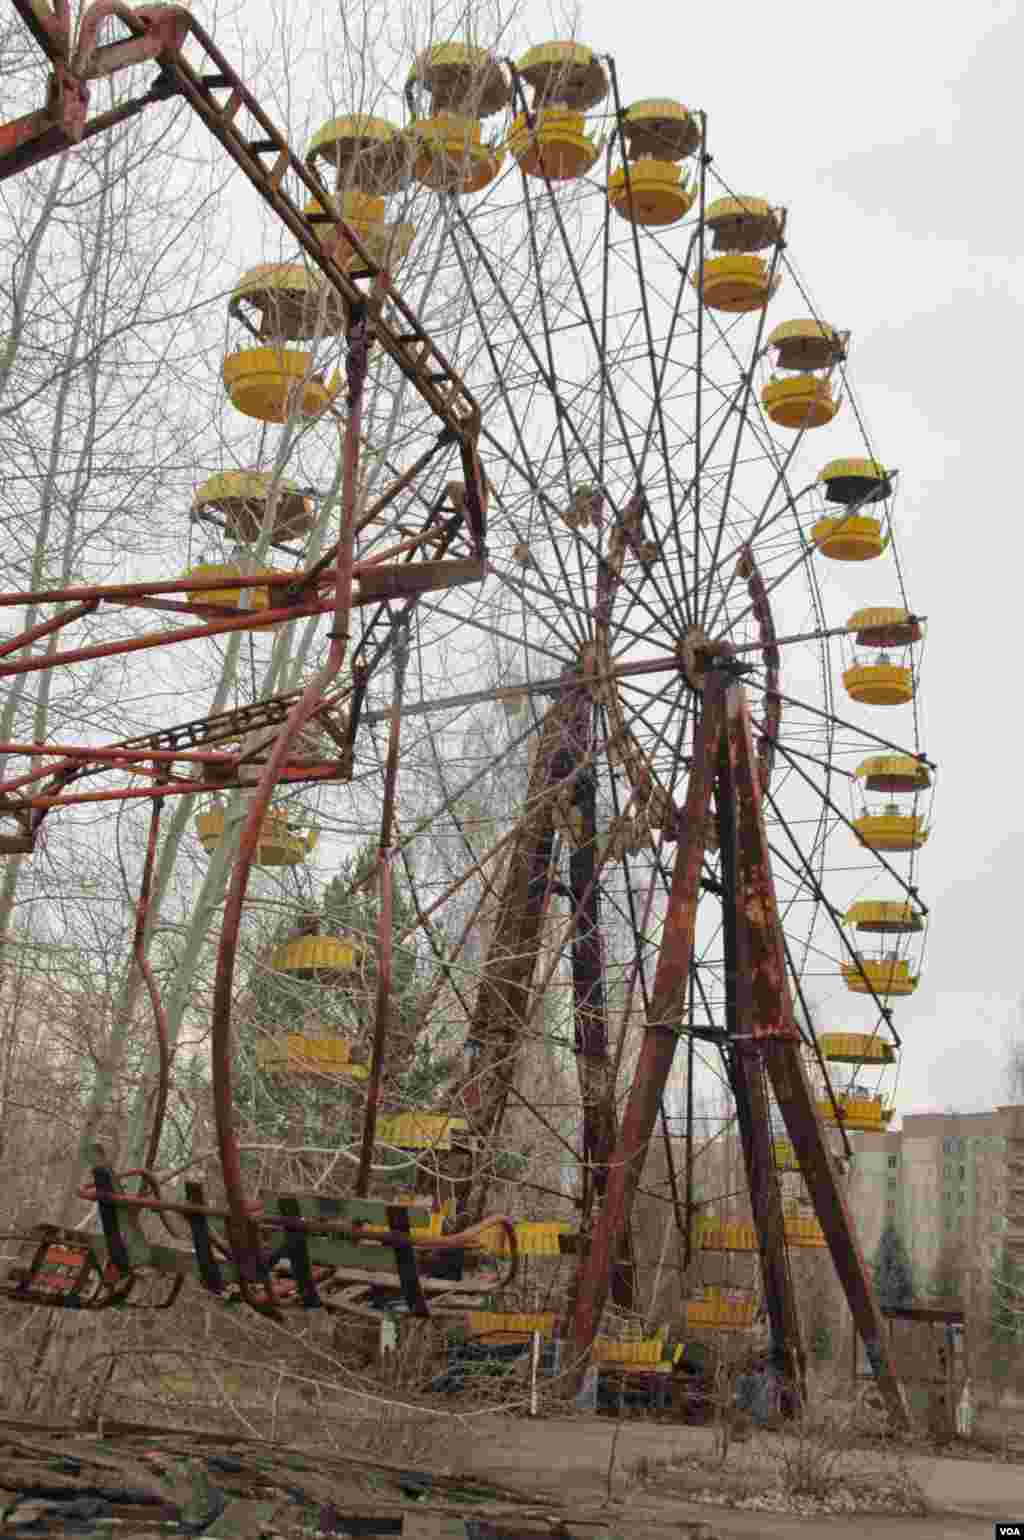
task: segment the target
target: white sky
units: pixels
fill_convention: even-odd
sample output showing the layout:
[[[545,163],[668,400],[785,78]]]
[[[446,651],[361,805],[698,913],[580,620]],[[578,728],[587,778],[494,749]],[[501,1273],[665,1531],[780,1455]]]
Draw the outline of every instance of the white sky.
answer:
[[[924,749],[940,766],[934,832],[922,860],[922,894],[933,911],[924,975],[915,996],[898,1003],[897,1026],[905,1044],[896,1102],[900,1113],[952,1106],[968,1111],[1000,1101],[1004,1033],[1018,1024],[1018,1000],[1024,995],[1019,896],[1024,845],[1015,767],[1022,740],[1008,667],[1018,647],[1023,546],[1019,525],[1018,418],[1024,218],[1011,179],[1019,140],[1019,65],[1024,52],[1024,18],[1012,0],[982,0],[965,7],[865,0],[855,8],[793,0],[782,6],[690,7],[584,0],[579,39],[615,55],[624,99],[672,95],[709,113],[709,147],[733,186],[787,204],[792,253],[825,314],[852,331],[851,371],[860,404],[883,458],[903,471],[896,524],[912,605],[930,618],[923,691]]]

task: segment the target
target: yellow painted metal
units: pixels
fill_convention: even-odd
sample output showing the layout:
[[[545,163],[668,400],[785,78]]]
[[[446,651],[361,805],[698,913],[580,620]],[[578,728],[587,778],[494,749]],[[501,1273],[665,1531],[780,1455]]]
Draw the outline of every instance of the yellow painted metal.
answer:
[[[629,1342],[614,1341],[606,1338],[598,1337],[594,1342],[591,1361],[600,1364],[616,1364],[644,1366],[650,1365],[655,1366],[660,1363],[664,1345],[661,1337]]]
[[[443,1212],[430,1212],[421,1209],[410,1211],[410,1233],[417,1238],[438,1237],[442,1236],[445,1216]],[[390,1226],[365,1224],[362,1231],[363,1234],[379,1234],[387,1232]]]
[[[255,853],[254,864],[264,866],[282,866],[300,864],[315,846],[318,836],[317,830],[302,834],[289,830],[286,816],[272,811],[265,815]],[[211,854],[223,837],[225,817],[223,809],[213,809],[196,816],[195,824],[198,836],[205,850]]]
[[[845,689],[852,700],[860,704],[890,706],[907,704],[914,698],[915,686],[912,668],[888,663],[855,664],[845,670],[842,677]]]
[[[880,814],[865,813],[853,821],[853,826],[858,838],[867,848],[890,852],[910,851],[922,847],[931,832],[925,828],[923,819],[919,815],[888,811]]]
[[[779,214],[765,199],[749,196],[733,197],[727,196],[715,200],[705,209],[705,224],[713,233],[713,250],[735,253],[753,253],[768,249],[780,239],[783,225]]]
[[[909,755],[873,755],[862,761],[855,771],[855,777],[863,780],[868,791],[896,794],[923,791],[931,785],[931,775],[927,765]]]
[[[608,90],[607,76],[600,61],[590,48],[576,42],[556,40],[536,45],[520,58],[516,66],[517,72],[535,92],[538,103],[556,102],[576,112],[586,112],[604,99]]]
[[[647,157],[660,161],[680,161],[694,154],[700,145],[701,133],[699,121],[682,103],[669,99],[644,99],[633,104],[627,109],[622,122],[622,130],[630,160]]]
[[[404,180],[404,140],[401,129],[385,119],[366,115],[354,114],[331,120],[314,135],[306,155],[307,163],[311,165],[318,159],[334,167],[339,188],[350,187],[379,196],[398,191]]]
[[[444,112],[434,117],[417,120],[408,130],[415,147],[413,176],[421,184],[434,190],[458,194],[479,192],[495,179],[499,172],[504,158],[504,147],[484,145],[481,141],[481,125],[476,119]]]
[[[831,385],[828,378],[807,374],[771,380],[762,388],[761,401],[769,419],[778,426],[796,430],[810,429],[826,425],[835,417],[839,407],[832,395]]]
[[[497,59],[484,48],[451,42],[432,46],[417,56],[409,77],[410,83],[420,82],[429,92],[435,109],[442,112],[462,113],[480,118],[489,116],[505,107],[510,100],[511,90]]]
[[[549,1339],[554,1333],[557,1317],[554,1312],[526,1314],[486,1311],[468,1311],[467,1316],[467,1327],[474,1336],[520,1336],[527,1337],[535,1331]]]
[[[922,622],[903,608],[878,606],[857,610],[847,621],[847,631],[854,635],[859,646],[886,649],[912,645],[920,641],[923,635]]]
[[[817,480],[826,485],[826,495],[829,500],[850,503],[862,501],[873,502],[889,494],[889,473],[881,463],[868,458],[846,457],[828,462],[820,471]]]
[[[693,282],[707,307],[730,313],[752,312],[764,308],[779,285],[779,277],[769,278],[769,263],[763,258],[754,254],[732,253],[704,261],[701,272],[694,276]]]
[[[888,538],[883,535],[881,522],[871,515],[858,513],[842,517],[824,516],[813,525],[811,539],[825,557],[840,561],[864,561],[880,557],[888,544]]]
[[[910,904],[897,900],[859,900],[852,905],[846,914],[846,922],[861,931],[880,934],[907,934],[919,932],[923,927],[923,919],[920,913]]]
[[[692,206],[696,196],[696,189],[688,185],[686,174],[674,161],[644,159],[629,163],[629,185],[627,189],[626,168],[620,167],[609,176],[607,187],[608,201],[613,210],[622,217],[642,226],[667,226],[685,216]]]
[[[561,1254],[559,1236],[571,1234],[571,1226],[566,1222],[533,1222],[523,1221],[514,1225],[517,1249],[520,1254],[557,1256]],[[479,1249],[495,1255],[504,1255],[509,1253],[508,1237],[503,1227],[497,1225],[481,1232],[474,1245]]]
[[[827,368],[845,356],[844,338],[831,325],[815,319],[797,319],[781,323],[772,330],[767,339],[767,346],[775,350],[778,367],[785,370],[814,370]]]
[[[274,502],[270,533],[273,540],[289,540],[302,536],[312,528],[315,521],[313,501],[299,491],[291,481],[279,480],[275,486],[271,473],[249,470],[236,470],[219,473],[209,478],[197,488],[193,501],[194,512],[214,510],[223,514],[228,530],[237,540],[251,542],[257,539],[262,527],[268,501],[273,493]]]
[[[313,417],[323,411],[333,398],[338,387],[337,376],[328,385],[312,371],[313,355],[306,350],[263,347],[243,349],[228,355],[223,361],[222,378],[233,405],[244,414],[262,421],[277,423],[284,422],[293,406],[303,417]]]
[[[416,235],[416,227],[408,222],[389,222],[384,219],[385,199],[350,189],[327,200],[330,209],[337,212],[354,231],[373,261],[395,272],[408,255]],[[352,243],[339,233],[332,243],[332,253],[336,261],[346,269],[358,268],[363,262]],[[308,215],[321,212],[322,206],[318,199],[309,199],[303,211]]]
[[[818,1111],[823,1121],[832,1126],[841,1125],[852,1131],[876,1132],[883,1131],[893,1116],[893,1110],[885,1107],[880,1097],[872,1097],[838,1094],[836,1098],[839,1112],[838,1120],[829,1100],[818,1101]]]
[[[293,263],[259,264],[244,273],[233,290],[232,304],[248,306],[259,315],[261,336],[270,339],[300,340],[321,335],[340,335],[347,329],[348,313],[347,305],[333,288],[326,284],[301,264]]]
[[[685,1325],[692,1329],[740,1330],[749,1328],[753,1325],[757,1315],[757,1298],[739,1299],[730,1299],[708,1288],[705,1299],[684,1302]]]
[[[818,1042],[822,1055],[827,1061],[855,1065],[865,1064],[886,1065],[895,1063],[895,1050],[891,1042],[877,1034],[847,1033],[826,1033],[818,1035]]]
[[[860,969],[854,963],[841,963],[841,971],[846,986],[852,993],[873,993],[882,997],[910,995],[917,988],[918,977],[911,974],[909,961],[904,958],[871,959],[860,957]]]
[[[516,116],[506,147],[526,175],[556,181],[572,180],[586,174],[598,158],[599,148],[585,132],[584,114],[557,108],[542,108],[535,115],[534,128],[530,129],[524,115]]]
[[[827,1243],[824,1233],[818,1220],[812,1217],[795,1217],[789,1216],[784,1219],[784,1234],[787,1245],[795,1247],[825,1247]]]
[[[433,1149],[446,1151],[452,1148],[453,1136],[465,1132],[468,1126],[466,1119],[440,1114],[409,1112],[378,1117],[376,1128],[377,1137],[380,1142],[402,1149]]]
[[[779,1171],[798,1171],[800,1167],[793,1144],[789,1139],[781,1138],[773,1140],[773,1147],[774,1163]]]
[[[324,982],[343,977],[353,970],[364,948],[350,939],[323,935],[315,935],[296,938],[277,947],[272,955],[271,966],[276,971],[293,973],[302,978],[318,978]]]
[[[200,563],[185,574],[186,578],[232,580],[238,586],[243,578],[247,585],[251,579],[253,587],[234,586],[194,592],[187,595],[187,602],[192,605],[213,605],[234,608],[239,607],[244,591],[247,595],[247,607],[257,610],[266,609],[269,605],[269,589],[265,586],[257,586],[259,577],[271,574],[274,569],[262,568],[244,575],[237,564]]]
[[[365,1080],[369,1074],[368,1066],[353,1063],[350,1058],[352,1045],[348,1040],[339,1037],[313,1038],[294,1033],[279,1039],[258,1040],[256,1047],[257,1066],[262,1070],[296,1073],[313,1073],[334,1075],[353,1080]]]
[[[700,1249],[722,1251],[755,1251],[759,1249],[756,1230],[753,1224],[739,1221],[721,1221],[709,1219],[698,1220],[695,1230],[695,1239]]]

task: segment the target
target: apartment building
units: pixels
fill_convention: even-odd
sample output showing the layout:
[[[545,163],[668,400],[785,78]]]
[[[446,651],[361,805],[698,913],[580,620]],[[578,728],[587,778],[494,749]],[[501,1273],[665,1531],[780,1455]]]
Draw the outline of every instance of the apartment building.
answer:
[[[900,1131],[850,1134],[854,1157],[849,1171],[848,1191],[863,1251],[870,1261],[886,1221],[892,1219],[907,1248],[919,1289],[925,1292],[946,1268],[985,1265],[1004,1246],[1024,1262],[1024,1106],[1006,1106],[975,1114],[914,1114],[904,1117]]]

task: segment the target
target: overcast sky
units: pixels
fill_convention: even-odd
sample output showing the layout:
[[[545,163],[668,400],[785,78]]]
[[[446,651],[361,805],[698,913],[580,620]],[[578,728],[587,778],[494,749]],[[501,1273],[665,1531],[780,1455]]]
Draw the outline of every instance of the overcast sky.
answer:
[[[913,608],[930,618],[923,682],[924,749],[940,766],[933,833],[922,860],[921,888],[932,915],[922,984],[896,1015],[905,1046],[896,1101],[900,1114],[949,1107],[974,1111],[1004,1098],[1000,1082],[1005,1033],[1019,1027],[1018,1001],[1024,994],[1021,888],[1024,836],[1018,787],[1022,735],[1011,662],[1020,650],[1022,595],[1020,355],[1024,334],[1021,201],[1014,186],[1024,19],[1012,0],[978,0],[966,7],[866,0],[854,8],[792,0],[782,6],[675,8],[584,0],[581,40],[615,55],[624,99],[665,94],[703,108],[709,114],[709,146],[731,185],[788,205],[791,252],[824,313],[852,331],[851,374],[871,433],[887,462],[902,469],[896,526]]]

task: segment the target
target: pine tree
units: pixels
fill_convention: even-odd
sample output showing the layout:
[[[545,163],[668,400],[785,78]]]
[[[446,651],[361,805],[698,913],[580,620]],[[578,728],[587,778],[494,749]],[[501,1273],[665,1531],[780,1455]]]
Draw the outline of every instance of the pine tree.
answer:
[[[250,1126],[261,1136],[283,1141],[300,1120],[313,1143],[333,1147],[350,1144],[358,1129],[363,1100],[358,1084],[333,1078],[321,1080],[264,1071],[257,1065],[257,1038],[301,1031],[309,1021],[317,1022],[317,1035],[346,1037],[353,1045],[353,1061],[368,1063],[376,1011],[378,899],[373,873],[377,858],[377,844],[369,841],[347,860],[325,889],[319,904],[306,904],[305,921],[317,920],[322,935],[351,938],[358,946],[352,977],[330,987],[270,969],[266,952],[251,973],[248,985],[249,1006],[237,1024],[239,1109]],[[424,1029],[420,1011],[430,973],[420,962],[415,945],[416,908],[400,869],[393,873],[392,976],[385,1102],[393,1100],[401,1106],[429,1107],[439,1085],[449,1077],[456,1060],[443,1052],[442,1034]],[[271,950],[294,934],[294,921],[284,921],[271,941]]]
[[[888,1218],[881,1234],[873,1265],[875,1286],[881,1308],[898,1309],[910,1306],[914,1297],[914,1284],[911,1263],[901,1236],[892,1220]]]

